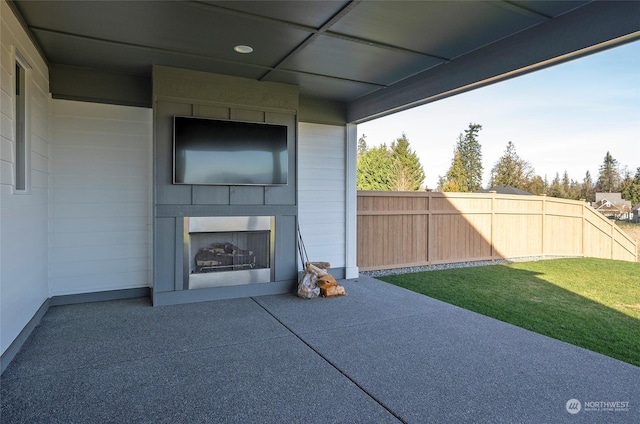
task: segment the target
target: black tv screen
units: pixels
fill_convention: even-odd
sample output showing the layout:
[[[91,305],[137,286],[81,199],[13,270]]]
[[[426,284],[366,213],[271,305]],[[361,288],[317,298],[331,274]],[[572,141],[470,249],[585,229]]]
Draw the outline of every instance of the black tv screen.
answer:
[[[173,184],[213,185],[286,185],[288,173],[287,127],[282,125],[218,120],[202,118],[175,116],[174,121],[174,157]]]

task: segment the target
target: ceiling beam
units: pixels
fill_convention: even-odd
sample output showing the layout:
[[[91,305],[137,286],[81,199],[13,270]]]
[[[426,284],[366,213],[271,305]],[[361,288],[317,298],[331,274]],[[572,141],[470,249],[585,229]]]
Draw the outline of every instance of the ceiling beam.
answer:
[[[285,26],[311,33],[312,34],[284,57],[259,79],[264,80],[271,72],[271,70],[282,70],[281,65],[289,58],[307,46],[320,35],[344,40],[369,46],[383,49],[413,54],[436,59],[447,63],[448,59],[428,52],[418,51],[349,35],[330,30],[331,27],[355,8],[363,0],[352,0],[319,27],[315,27],[285,20],[270,17],[233,9],[218,5],[194,0],[192,0],[184,3],[201,8],[216,12],[276,25]]]
[[[328,28],[348,13],[360,3],[360,0],[353,0],[348,3],[324,23],[321,27],[316,30],[286,55],[269,71],[264,74],[259,80],[265,80],[272,71],[281,68],[284,62],[295,55],[302,50],[316,39],[322,34],[328,30]]]
[[[553,17],[543,13],[527,8],[521,5],[515,3],[511,1],[498,1],[500,2],[491,3],[506,10],[517,13],[523,16],[527,16],[536,19],[549,20]]]
[[[46,33],[59,35],[65,37],[89,41],[97,43],[131,48],[153,52],[197,58],[207,59],[208,60],[224,63],[262,69],[273,69],[268,66],[247,62],[225,59],[215,56],[208,55],[160,47],[153,46],[145,44],[126,42],[103,38],[68,32],[41,27],[31,26],[30,30],[35,33]],[[149,69],[149,74],[151,73],[151,69]]]

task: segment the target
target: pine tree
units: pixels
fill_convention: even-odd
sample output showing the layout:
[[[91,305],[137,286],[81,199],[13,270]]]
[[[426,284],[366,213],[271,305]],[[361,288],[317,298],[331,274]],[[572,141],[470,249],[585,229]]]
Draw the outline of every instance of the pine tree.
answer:
[[[631,202],[632,207],[640,203],[640,167],[638,167],[634,176],[632,184],[627,197],[624,198]]]
[[[569,191],[568,198],[574,200],[579,200],[580,198],[581,185],[578,181],[571,179],[570,182],[570,186]]]
[[[418,157],[416,153],[410,149],[408,139],[403,132],[402,136],[392,143],[390,151],[391,159],[391,173],[389,179],[390,189],[396,191],[416,191],[421,189],[425,178],[425,174]]]
[[[586,171],[585,177],[582,183],[580,195],[581,198],[588,202],[595,202],[595,193],[594,186],[590,172]]]
[[[442,191],[447,192],[467,192],[468,190],[465,183],[466,179],[466,175],[461,155],[458,149],[454,150],[454,155],[451,166],[447,172],[446,176],[442,177],[441,178]]]
[[[630,200],[631,196],[631,192],[633,185],[634,180],[632,175],[630,171],[625,167],[623,172],[623,176],[620,183],[620,190],[622,198],[626,200]]]
[[[569,178],[568,172],[565,169],[563,176],[561,186],[561,196],[559,197],[565,198],[569,198],[570,194],[571,182]]]
[[[609,151],[607,151],[603,163],[600,167],[599,171],[600,173],[596,185],[596,192],[619,192],[620,180],[621,180],[618,168],[618,161],[612,157]]]
[[[547,194],[548,196],[552,197],[561,198],[562,196],[562,185],[560,181],[560,177],[558,172],[555,177],[552,181],[548,189]]]
[[[632,179],[630,172],[627,172],[625,178],[621,184],[622,188],[621,191],[623,199],[628,200],[631,204],[632,208],[640,203],[640,166],[636,170],[635,174]]]
[[[466,172],[466,186],[469,192],[473,192],[481,189],[483,172],[481,145],[478,140],[478,134],[482,127],[481,125],[470,123],[468,129],[463,132],[465,132],[464,141],[460,149],[462,161]]]
[[[504,154],[495,164],[491,171],[490,186],[496,186],[501,185],[512,186],[524,190],[526,190],[534,174],[534,170],[528,162],[520,158],[517,154],[513,142],[509,141]]]
[[[482,177],[483,171],[481,147],[478,141],[478,134],[482,127],[481,125],[470,123],[468,129],[464,130],[464,135],[460,134],[454,150],[454,155],[451,166],[444,177],[441,177],[442,187],[443,191],[472,192],[482,189]]]
[[[546,181],[542,179],[539,175],[535,175],[535,176],[531,178],[527,187],[525,191],[535,195],[539,195],[544,194],[547,188],[547,184]]]
[[[368,147],[366,141],[366,136],[367,135],[363,134],[358,141],[357,150],[357,158],[358,158],[368,150]]]

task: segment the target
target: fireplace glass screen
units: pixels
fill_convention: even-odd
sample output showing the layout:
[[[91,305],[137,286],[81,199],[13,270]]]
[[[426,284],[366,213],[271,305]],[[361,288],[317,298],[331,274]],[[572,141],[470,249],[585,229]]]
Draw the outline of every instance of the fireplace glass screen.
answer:
[[[273,269],[275,226],[275,218],[267,216],[234,216],[230,217],[184,217],[184,279],[186,288],[191,289],[259,283],[273,281]]]
[[[191,251],[193,255],[192,273],[203,273],[270,268],[269,241],[269,232],[259,231],[261,232],[230,232],[208,233],[196,233],[191,235]]]

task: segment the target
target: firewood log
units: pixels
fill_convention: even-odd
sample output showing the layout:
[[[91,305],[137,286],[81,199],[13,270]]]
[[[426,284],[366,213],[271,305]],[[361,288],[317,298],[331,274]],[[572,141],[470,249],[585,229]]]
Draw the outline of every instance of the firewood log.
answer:
[[[306,265],[306,269],[310,272],[314,273],[316,276],[320,277],[328,274],[326,271],[320,268],[319,268],[312,263],[307,261]]]
[[[346,295],[346,292],[343,286],[337,285],[335,286],[331,286],[324,289],[320,287],[320,292],[323,297],[329,297],[342,296]]]
[[[337,282],[334,277],[330,274],[328,274],[319,278],[317,282],[318,286],[322,289],[323,288],[333,287],[337,286]]]
[[[312,265],[326,271],[327,270],[331,267],[330,263],[328,262],[310,262]]]

